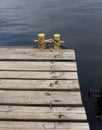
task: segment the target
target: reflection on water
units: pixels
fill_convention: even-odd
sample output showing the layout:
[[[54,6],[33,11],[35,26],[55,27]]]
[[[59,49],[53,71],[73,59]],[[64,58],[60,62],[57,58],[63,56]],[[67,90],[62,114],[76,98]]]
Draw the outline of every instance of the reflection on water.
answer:
[[[93,125],[95,128],[92,127],[92,130],[98,130],[101,128],[96,128],[97,126],[101,126],[101,121],[96,120],[95,117],[94,104],[92,109],[91,107],[92,105],[92,101],[91,104],[87,97],[87,91],[90,87],[92,88],[99,89],[99,85],[101,80],[102,80],[102,57],[101,59],[102,53],[102,0],[67,0],[28,0],[0,0],[0,45],[19,46],[17,45],[33,46],[33,39],[36,38],[38,33],[43,32],[45,33],[47,37],[51,37],[55,33],[60,33],[62,37],[62,39],[66,41],[66,46],[75,49],[77,58],[79,78],[83,97],[84,104],[86,105],[86,109],[89,117],[91,126]]]

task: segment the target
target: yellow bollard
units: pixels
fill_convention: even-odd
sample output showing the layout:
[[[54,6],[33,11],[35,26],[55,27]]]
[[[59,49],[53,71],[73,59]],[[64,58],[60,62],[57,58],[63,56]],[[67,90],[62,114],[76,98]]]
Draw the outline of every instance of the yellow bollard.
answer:
[[[41,34],[38,34],[39,43],[44,43],[45,39],[45,34],[43,33],[39,33]]]
[[[59,44],[59,45],[55,44],[54,45],[54,49],[57,50],[60,48],[60,39],[60,34],[54,34],[54,41]]]
[[[38,33],[38,36],[39,48],[44,49],[45,49],[45,44],[44,46],[45,38],[45,34],[44,33],[40,33],[39,35]]]
[[[56,42],[60,42],[60,34],[54,34],[54,39]]]

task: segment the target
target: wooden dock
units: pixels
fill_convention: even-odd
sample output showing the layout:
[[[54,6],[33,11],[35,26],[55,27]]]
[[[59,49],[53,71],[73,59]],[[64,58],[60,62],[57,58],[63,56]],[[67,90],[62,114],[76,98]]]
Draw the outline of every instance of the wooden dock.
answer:
[[[31,48],[12,48],[0,48],[0,130],[69,130],[89,130],[89,126],[87,122],[87,119],[84,107],[83,108],[81,97],[79,84],[78,80],[77,69],[75,58],[75,54],[73,50],[67,50],[69,49],[55,51],[53,50],[42,50]]]

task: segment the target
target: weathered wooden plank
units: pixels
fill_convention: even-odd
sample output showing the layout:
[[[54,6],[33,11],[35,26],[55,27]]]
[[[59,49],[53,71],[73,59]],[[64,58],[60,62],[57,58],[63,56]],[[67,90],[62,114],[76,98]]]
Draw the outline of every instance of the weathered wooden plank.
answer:
[[[54,61],[50,62],[29,62],[23,61],[25,62],[10,61],[5,61],[7,62],[3,61],[0,61],[0,70],[39,70],[43,71],[41,70],[46,71],[77,71],[76,63],[74,62],[52,62]]]
[[[51,105],[49,104],[66,105],[82,105],[82,102],[81,97],[79,91],[75,92],[71,92],[67,91],[69,92],[64,91],[66,92],[58,91],[10,91],[0,90],[0,104],[32,104],[34,105],[39,104],[43,104],[47,105],[45,104]]]
[[[37,72],[33,71],[35,72],[31,71],[32,72],[28,71],[0,71],[0,78],[23,78],[32,79],[30,78],[37,79],[78,79],[77,72]]]
[[[1,121],[0,124],[0,129],[3,130],[70,130],[68,129],[73,130],[89,130],[89,126],[88,123],[83,123],[67,122],[17,122],[5,121]]]
[[[32,90],[30,89],[35,90],[48,89],[51,90],[49,89],[54,89],[69,90],[77,90],[81,89],[79,87],[79,81],[77,80],[16,80],[12,79],[14,80],[9,79],[11,80],[0,79],[0,89],[23,89]]]
[[[0,120],[3,119],[13,119],[17,120],[15,119],[22,120],[57,120],[70,121],[74,120],[72,121],[83,121],[87,120],[84,108],[82,107],[33,107],[35,106],[31,107],[29,107],[23,106],[25,107],[17,106],[0,106]]]
[[[44,59],[42,60],[75,60],[75,55],[73,50],[68,50],[70,49],[63,50],[63,49],[56,51],[58,50],[53,50],[49,49],[47,50],[43,50],[32,48],[20,48],[22,49],[18,48],[0,48],[0,60],[9,59],[23,59],[24,61],[24,59],[28,60],[26,59],[30,60],[30,59],[34,60],[35,59],[40,60]]]

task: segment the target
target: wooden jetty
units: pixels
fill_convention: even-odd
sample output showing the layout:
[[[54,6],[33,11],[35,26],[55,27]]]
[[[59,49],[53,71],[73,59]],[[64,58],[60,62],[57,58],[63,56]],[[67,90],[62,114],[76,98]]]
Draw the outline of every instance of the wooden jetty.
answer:
[[[55,51],[50,49],[46,50],[42,50],[31,48],[12,48],[0,48],[0,130],[69,130],[89,130],[89,127],[84,107],[83,108],[81,97],[79,84],[78,80],[77,69],[75,58],[75,54],[73,50],[68,49]]]

